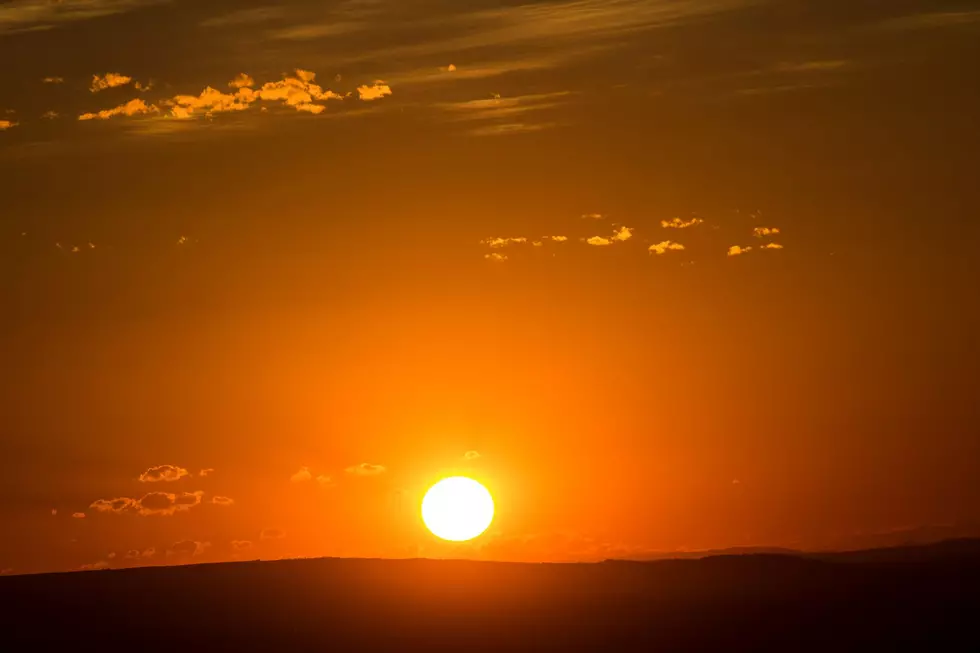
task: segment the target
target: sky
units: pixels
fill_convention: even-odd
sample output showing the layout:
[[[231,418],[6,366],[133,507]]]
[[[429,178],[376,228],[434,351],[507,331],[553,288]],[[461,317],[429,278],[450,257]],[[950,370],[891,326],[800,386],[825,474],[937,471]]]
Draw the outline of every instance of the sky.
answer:
[[[20,573],[297,556],[438,557],[533,561],[578,561],[741,546],[843,549],[980,533],[979,306],[980,86],[972,82],[980,55],[980,6],[958,0],[370,0],[261,2],[221,0],[5,0],[0,8],[0,573]],[[496,517],[486,534],[466,544],[443,543],[423,529],[418,502],[431,483],[455,473],[481,480],[495,497]]]

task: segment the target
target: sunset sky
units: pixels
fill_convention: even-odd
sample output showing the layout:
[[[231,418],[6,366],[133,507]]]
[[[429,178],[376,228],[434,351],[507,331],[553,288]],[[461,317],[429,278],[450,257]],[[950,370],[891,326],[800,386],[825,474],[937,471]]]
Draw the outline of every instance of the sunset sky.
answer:
[[[738,546],[841,549],[980,532],[980,84],[980,7],[967,0],[285,0],[2,0],[0,9],[0,572],[12,573],[297,556],[444,557],[540,561],[590,560]],[[422,526],[418,505],[427,486],[453,473],[477,478],[494,494],[497,516],[486,534],[466,544],[441,543]]]

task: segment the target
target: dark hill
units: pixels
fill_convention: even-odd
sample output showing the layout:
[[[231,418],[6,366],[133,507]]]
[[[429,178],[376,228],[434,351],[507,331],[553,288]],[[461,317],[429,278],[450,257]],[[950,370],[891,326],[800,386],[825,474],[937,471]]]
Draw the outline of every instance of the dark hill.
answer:
[[[94,651],[512,651],[516,650],[669,651],[980,651],[977,623],[980,605],[980,541],[961,541],[928,546],[809,557],[771,554],[718,556],[694,560],[540,565],[457,561],[328,559],[235,563],[0,578],[0,651],[67,650]]]

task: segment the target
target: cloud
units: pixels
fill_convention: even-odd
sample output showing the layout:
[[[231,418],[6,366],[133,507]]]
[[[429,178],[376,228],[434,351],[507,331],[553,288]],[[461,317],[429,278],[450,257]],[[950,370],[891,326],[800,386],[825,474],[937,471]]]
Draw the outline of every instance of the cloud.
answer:
[[[127,551],[125,558],[131,560],[145,559],[154,557],[156,554],[155,548],[150,547],[141,552],[142,551],[134,549]]]
[[[374,464],[365,462],[346,468],[345,471],[352,474],[363,476],[373,476],[385,473],[388,470],[382,465]]]
[[[255,83],[254,79],[246,73],[241,73],[227,83],[230,88],[239,89],[249,87],[253,87]]]
[[[664,228],[684,229],[701,224],[705,221],[704,220],[693,216],[691,219],[686,221],[678,217],[676,217],[671,220],[662,220],[660,225]]]
[[[300,25],[274,30],[267,34],[268,38],[275,40],[302,41],[318,39],[328,36],[335,36],[360,31],[366,28],[366,24],[355,22],[337,22],[328,24],[316,24]]]
[[[52,509],[51,511],[51,515],[54,516],[55,516],[58,514],[58,510],[56,509]]]
[[[381,80],[377,80],[371,85],[363,85],[356,88],[359,98],[363,101],[371,101],[383,98],[383,97],[392,95],[392,90],[386,83]]]
[[[751,246],[744,247],[736,245],[729,247],[728,252],[729,257],[739,256],[752,250]]]
[[[236,553],[240,553],[249,550],[253,548],[253,542],[244,540],[232,540],[231,543],[232,548]]]
[[[485,244],[492,248],[500,248],[508,246],[512,244],[526,244],[528,239],[525,237],[504,237],[500,238],[492,238],[481,241],[481,244]]]
[[[980,22],[980,9],[971,11],[921,13],[887,20],[880,25],[883,29],[898,30],[909,30],[942,28],[960,26]]]
[[[50,77],[46,77],[42,79],[42,83],[51,84],[60,84],[64,82],[64,78],[57,76],[52,76]]]
[[[597,220],[602,219],[605,217],[601,214],[597,213],[588,213],[581,216],[584,219],[592,219]]]
[[[239,87],[236,93],[225,93],[208,86],[198,96],[188,95],[179,95],[163,103],[171,107],[170,116],[179,119],[187,119],[199,114],[209,118],[216,113],[247,110],[256,99],[255,91],[246,87]],[[232,80],[229,85],[233,84],[236,80]]]
[[[508,123],[484,126],[473,129],[468,132],[471,136],[495,136],[526,133],[541,131],[553,128],[559,125],[553,122],[546,123]]]
[[[84,512],[76,512],[71,515],[75,519],[85,519],[86,515]]]
[[[59,117],[59,113],[53,110],[49,110],[40,115],[42,119],[54,119]]]
[[[472,450],[466,452],[463,457],[466,460],[475,460],[481,458],[481,454],[477,451]]]
[[[445,69],[446,72],[455,72],[457,71],[457,67],[453,64],[449,64]]]
[[[679,243],[676,243],[668,240],[650,246],[648,252],[662,255],[669,251],[680,251],[685,249],[685,246]]]
[[[90,85],[90,92],[95,93],[108,89],[126,85],[132,82],[132,77],[118,73],[110,73],[105,74],[104,76],[94,75]]]
[[[114,552],[112,552],[108,554],[107,558],[111,560],[116,558],[117,556],[118,555]]]
[[[254,24],[271,21],[282,16],[284,12],[284,8],[280,6],[267,6],[241,10],[216,16],[205,20],[199,23],[199,27],[208,28],[213,28]]]
[[[204,89],[200,95],[179,95],[162,103],[171,108],[170,115],[175,118],[182,119],[192,118],[196,115],[210,117],[217,113],[243,111],[260,101],[278,101],[298,111],[316,114],[322,113],[325,109],[325,105],[313,103],[314,101],[341,100],[343,96],[313,83],[316,73],[298,68],[293,76],[288,76],[281,80],[266,83],[254,90],[255,80],[243,72],[228,82],[228,86],[237,90],[233,93],[225,93],[209,86]]]
[[[783,245],[776,243],[769,243],[762,246],[761,249],[768,250],[778,250],[783,249]]]
[[[315,73],[297,68],[295,77],[287,77],[280,81],[263,84],[256,92],[259,99],[271,101],[280,101],[296,110],[314,113],[319,113],[324,110],[324,106],[312,104],[313,100],[320,100],[343,99],[343,96],[330,90],[326,90],[314,83]]]
[[[222,496],[213,496],[212,499],[212,504],[222,506],[229,506],[235,503],[233,499],[228,497]]]
[[[774,71],[782,73],[794,73],[823,72],[842,69],[850,65],[850,62],[843,60],[816,60],[818,61],[795,62],[784,62],[775,66]]]
[[[260,540],[277,540],[284,539],[286,536],[285,532],[279,529],[263,529],[260,534]]]
[[[567,0],[563,2],[547,2],[512,4],[468,11],[446,12],[445,18],[439,20],[448,36],[363,52],[348,61],[374,60],[382,56],[395,60],[424,59],[437,56],[458,56],[461,52],[486,50],[495,47],[527,45],[561,52],[567,58],[573,57],[588,47],[605,43],[616,45],[623,43],[626,35],[644,30],[680,24],[695,19],[739,8],[747,4],[747,0],[676,0],[669,2],[652,2],[648,0]]]
[[[615,232],[612,238],[613,241],[624,242],[632,238],[632,229],[627,227],[623,226]]]
[[[151,482],[172,482],[177,481],[184,477],[190,476],[188,470],[174,465],[162,465],[151,467],[140,475],[139,481],[144,483]]]
[[[563,243],[564,242],[568,241],[568,237],[564,236],[549,236],[551,237],[546,237],[544,238],[549,239],[555,242]]]
[[[145,495],[139,499],[123,497],[112,499],[101,499],[92,503],[89,507],[99,512],[119,514],[135,514],[143,516],[151,516],[155,515],[170,516],[178,512],[186,511],[201,503],[203,491],[177,493],[153,492]]]
[[[206,469],[202,469],[198,472],[200,477],[205,477],[209,475],[215,471],[213,468],[204,468]]]
[[[560,105],[559,98],[565,98],[572,94],[567,91],[561,91],[544,94],[533,94],[510,97],[501,97],[497,93],[488,98],[438,105],[444,110],[450,112],[456,119],[469,120],[479,120],[496,119],[552,108]]]
[[[615,230],[613,234],[610,238],[599,236],[594,236],[589,238],[585,241],[588,245],[595,246],[608,246],[618,242],[624,242],[630,240],[633,235],[633,229],[628,227],[621,227]]]
[[[161,3],[167,0],[19,0],[15,2],[0,4],[0,34],[51,29],[63,23],[81,21],[130,11],[143,7]]]
[[[86,113],[79,116],[78,120],[83,121],[95,119],[107,120],[116,116],[124,116],[129,117],[151,113],[155,113],[160,110],[154,105],[147,105],[142,99],[134,99],[124,104],[111,109],[103,110],[96,113]]]
[[[18,125],[19,123],[8,120],[0,119],[0,131],[3,131],[9,129]]]
[[[777,234],[781,233],[779,228],[761,227],[755,227],[753,230],[753,235],[758,238]]]
[[[507,255],[496,252],[490,253],[484,255],[485,259],[495,262],[503,262],[509,259]]]
[[[310,481],[312,477],[309,467],[302,467],[295,473],[289,478],[292,483],[301,483]]]
[[[203,555],[207,549],[211,547],[211,542],[202,542],[190,540],[184,540],[172,544],[167,550],[167,556],[186,557],[195,557]]]
[[[330,476],[322,474],[316,477],[317,483],[324,487],[334,485],[333,480]]]
[[[95,563],[86,564],[79,567],[78,570],[82,571],[105,570],[110,568],[109,562],[105,561],[99,561]]]

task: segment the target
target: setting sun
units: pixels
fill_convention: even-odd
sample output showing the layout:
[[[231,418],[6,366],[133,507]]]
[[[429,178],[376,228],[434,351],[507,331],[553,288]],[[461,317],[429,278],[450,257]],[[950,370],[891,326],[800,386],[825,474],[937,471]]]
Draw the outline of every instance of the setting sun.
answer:
[[[489,527],[494,515],[494,503],[489,491],[477,481],[464,477],[452,477],[441,480],[429,489],[422,501],[422,519],[429,530],[436,536],[445,540],[458,542],[470,540],[480,535]]]

